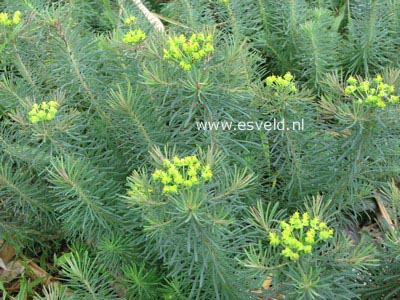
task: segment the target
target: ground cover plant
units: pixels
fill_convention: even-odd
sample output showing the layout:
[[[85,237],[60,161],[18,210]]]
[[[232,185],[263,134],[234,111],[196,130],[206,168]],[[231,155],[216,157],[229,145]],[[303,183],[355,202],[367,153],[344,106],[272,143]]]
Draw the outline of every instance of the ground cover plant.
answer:
[[[396,299],[399,293],[400,138],[399,114],[400,70],[400,0],[282,0],[173,0],[169,1],[107,0],[2,0],[0,4],[0,292],[2,299],[68,300],[77,299],[202,299],[206,300],[277,299]]]

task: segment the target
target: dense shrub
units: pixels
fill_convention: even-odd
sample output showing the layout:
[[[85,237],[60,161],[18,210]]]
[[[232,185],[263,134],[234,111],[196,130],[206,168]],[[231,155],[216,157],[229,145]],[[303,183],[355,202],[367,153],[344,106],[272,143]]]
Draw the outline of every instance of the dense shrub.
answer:
[[[157,30],[138,8],[137,1],[91,1],[3,0],[0,6],[0,239],[15,250],[22,263],[32,257],[53,279],[53,284],[27,273],[10,280],[0,277],[4,299],[224,299],[389,299],[398,294],[399,216],[400,133],[398,120],[399,106],[400,2],[380,0],[357,1],[183,0],[150,4],[159,11],[166,31]],[[232,126],[231,130],[213,127],[202,130],[212,122]]]

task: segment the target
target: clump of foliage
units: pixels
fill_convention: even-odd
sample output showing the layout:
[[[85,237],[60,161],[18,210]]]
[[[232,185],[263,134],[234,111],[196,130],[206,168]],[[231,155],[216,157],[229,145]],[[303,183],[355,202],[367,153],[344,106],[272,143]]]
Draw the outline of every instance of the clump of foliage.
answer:
[[[144,13],[141,1],[97,1],[3,0],[0,5],[0,260],[9,247],[15,250],[26,272],[6,281],[0,264],[0,288],[4,299],[205,299],[231,300],[258,299],[390,299],[400,292],[398,287],[400,147],[399,115],[400,68],[399,64],[400,6],[397,1],[227,0],[176,0],[158,5],[159,15]],[[199,129],[198,124],[222,121],[233,124],[253,122],[253,130]],[[265,130],[258,123],[273,120],[284,122],[283,129]],[[54,276],[51,283],[30,270],[33,260],[45,274]],[[162,32],[153,20],[159,17],[166,27]],[[300,130],[291,124],[305,124]]]

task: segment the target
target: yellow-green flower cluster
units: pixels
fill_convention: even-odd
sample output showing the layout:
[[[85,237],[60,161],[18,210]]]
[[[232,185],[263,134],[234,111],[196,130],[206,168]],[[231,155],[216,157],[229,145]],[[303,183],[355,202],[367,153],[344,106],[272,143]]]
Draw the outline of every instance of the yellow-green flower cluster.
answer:
[[[269,239],[270,243],[273,247],[282,246],[283,248],[281,254],[286,257],[290,258],[292,260],[296,260],[303,254],[310,254],[314,245],[315,245],[319,242],[324,241],[332,237],[334,232],[332,228],[329,228],[325,222],[321,222],[318,217],[311,219],[308,213],[304,213],[300,216],[300,212],[296,212],[290,217],[289,222],[281,221],[280,226],[280,232],[269,232]]]
[[[297,92],[297,88],[294,82],[293,81],[293,75],[289,72],[287,72],[283,77],[274,75],[266,77],[266,86],[270,88],[272,88],[278,92],[295,93]]]
[[[377,75],[371,82],[367,81],[359,81],[355,78],[351,76],[346,80],[348,84],[345,89],[345,95],[351,96],[355,97],[355,98],[358,103],[368,105],[374,107],[383,108],[387,106],[387,104],[399,104],[399,96],[395,95],[394,94],[395,87],[393,85],[389,85],[383,82],[383,79],[381,75]]]
[[[31,123],[35,124],[41,121],[48,121],[53,120],[58,110],[59,103],[53,101],[45,102],[44,100],[41,104],[37,104],[37,103],[33,105],[31,110],[28,114],[29,119]]]
[[[133,196],[142,195],[146,195],[148,193],[152,193],[152,189],[151,188],[147,188],[142,184],[136,184],[128,191],[128,195]]]
[[[18,9],[17,12],[16,10],[10,19],[9,14],[4,12],[0,13],[0,25],[8,26],[17,25],[21,22],[21,13]]]
[[[137,20],[138,19],[134,16],[129,16],[124,19],[124,24],[128,26],[130,30],[126,33],[122,39],[122,41],[126,44],[130,44],[134,45],[139,43],[146,39],[146,33],[139,28],[134,29],[136,28],[135,24]]]
[[[136,30],[131,30],[125,34],[125,35],[122,40],[124,43],[129,44],[136,44],[142,41],[146,38],[146,34],[140,29],[134,29]]]
[[[194,33],[188,38],[182,34],[176,37],[170,37],[167,43],[167,47],[164,51],[164,59],[173,61],[180,64],[179,65],[182,69],[188,72],[196,62],[200,61],[205,58],[214,51],[213,42],[213,38],[211,34],[206,35],[202,33]]]
[[[172,161],[166,158],[163,162],[163,169],[158,169],[154,172],[152,176],[154,180],[161,182],[163,185],[163,193],[169,194],[173,193],[177,193],[180,187],[189,188],[193,186],[207,181],[211,179],[213,175],[210,166],[206,165],[202,166],[196,156],[188,156],[181,159],[175,156]]]
[[[124,19],[124,24],[127,25],[131,25],[135,23],[137,19],[136,18],[135,16],[130,16]]]

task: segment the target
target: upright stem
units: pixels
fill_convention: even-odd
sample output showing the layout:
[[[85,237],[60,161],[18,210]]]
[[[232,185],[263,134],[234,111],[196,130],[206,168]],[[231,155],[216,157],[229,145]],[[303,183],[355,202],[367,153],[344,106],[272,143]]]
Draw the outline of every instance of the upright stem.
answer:
[[[29,83],[32,87],[37,94],[38,92],[38,91],[30,73],[29,72],[21,57],[18,52],[18,50],[15,45],[13,45],[14,53],[16,58],[16,62],[22,75]]]
[[[147,7],[143,4],[141,0],[133,0],[133,2],[136,6],[143,14],[146,18],[153,26],[157,31],[162,32],[164,31],[164,26],[158,17],[147,9]]]

